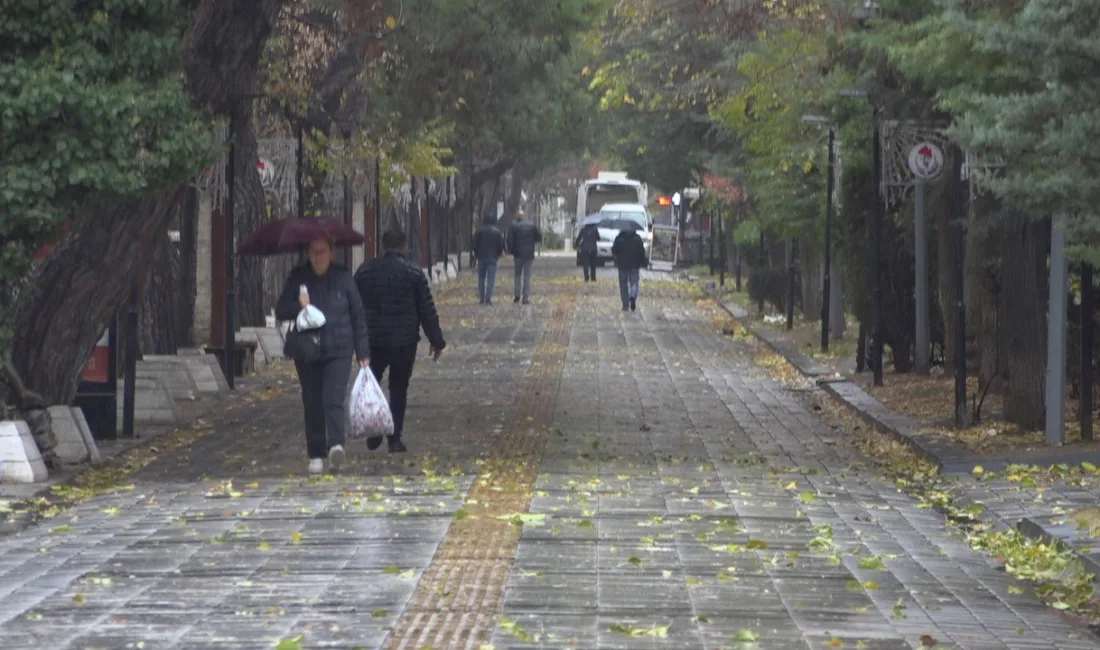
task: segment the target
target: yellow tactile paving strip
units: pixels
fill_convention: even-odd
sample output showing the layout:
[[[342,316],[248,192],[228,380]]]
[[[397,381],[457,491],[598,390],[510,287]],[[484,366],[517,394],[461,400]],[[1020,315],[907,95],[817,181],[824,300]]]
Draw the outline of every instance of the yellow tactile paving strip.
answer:
[[[486,460],[470,492],[464,510],[466,516],[454,521],[429,567],[425,571],[406,610],[394,626],[385,650],[476,650],[489,642],[496,625],[518,545],[520,528],[509,518],[527,512],[545,443],[545,431],[552,421],[566,355],[575,305],[576,293],[569,291],[555,295],[553,311],[534,356],[531,370],[520,388],[513,408],[500,433],[492,434],[491,457]]]

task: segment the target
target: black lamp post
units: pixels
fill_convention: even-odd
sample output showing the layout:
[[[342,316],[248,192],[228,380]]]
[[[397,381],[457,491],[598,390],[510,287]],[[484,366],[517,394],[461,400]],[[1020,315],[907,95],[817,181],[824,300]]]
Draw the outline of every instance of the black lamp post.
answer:
[[[835,174],[835,127],[827,118],[813,115],[802,116],[802,123],[811,124],[827,125],[829,129],[827,181],[825,225],[824,262],[821,319],[821,351],[827,352],[829,347],[831,296],[831,230],[834,208]]]

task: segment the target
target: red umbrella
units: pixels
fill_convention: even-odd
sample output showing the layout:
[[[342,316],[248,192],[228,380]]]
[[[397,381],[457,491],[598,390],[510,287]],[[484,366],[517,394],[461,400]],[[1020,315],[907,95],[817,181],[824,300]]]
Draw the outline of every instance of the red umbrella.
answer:
[[[311,217],[281,220],[264,225],[244,241],[237,250],[239,255],[262,256],[298,252],[306,249],[312,241],[319,239],[329,240],[337,247],[363,244],[365,240],[364,236],[339,220],[321,217],[317,218]]]

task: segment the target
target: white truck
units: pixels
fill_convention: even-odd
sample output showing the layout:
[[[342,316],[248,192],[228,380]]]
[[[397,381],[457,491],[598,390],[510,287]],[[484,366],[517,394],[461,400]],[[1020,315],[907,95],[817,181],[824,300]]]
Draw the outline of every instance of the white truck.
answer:
[[[607,222],[609,226],[600,228],[600,241],[598,245],[598,264],[602,266],[607,261],[612,259],[610,251],[611,244],[617,234],[614,224],[621,223],[628,217],[638,222],[634,229],[639,231],[645,242],[648,253],[651,242],[650,226],[651,222],[648,213],[648,189],[646,184],[629,178],[625,172],[600,172],[595,179],[586,180],[578,189],[577,216],[574,222],[573,237],[574,242],[583,227],[586,217],[603,214],[603,221]],[[580,251],[577,251],[577,264],[581,265]]]
[[[639,204],[646,207],[648,203],[648,189],[646,184],[628,178],[626,172],[599,172],[596,179],[587,180],[578,189],[577,213],[575,225],[580,224],[586,216],[599,212],[604,205],[613,203],[620,204]]]

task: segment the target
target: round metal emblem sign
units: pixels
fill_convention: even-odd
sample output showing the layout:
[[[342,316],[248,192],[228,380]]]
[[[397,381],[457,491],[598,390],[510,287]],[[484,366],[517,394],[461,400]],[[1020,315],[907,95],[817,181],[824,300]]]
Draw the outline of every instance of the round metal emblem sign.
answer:
[[[910,170],[917,178],[927,180],[936,178],[942,171],[944,159],[942,151],[937,145],[930,143],[919,143],[910,150],[908,161]]]

